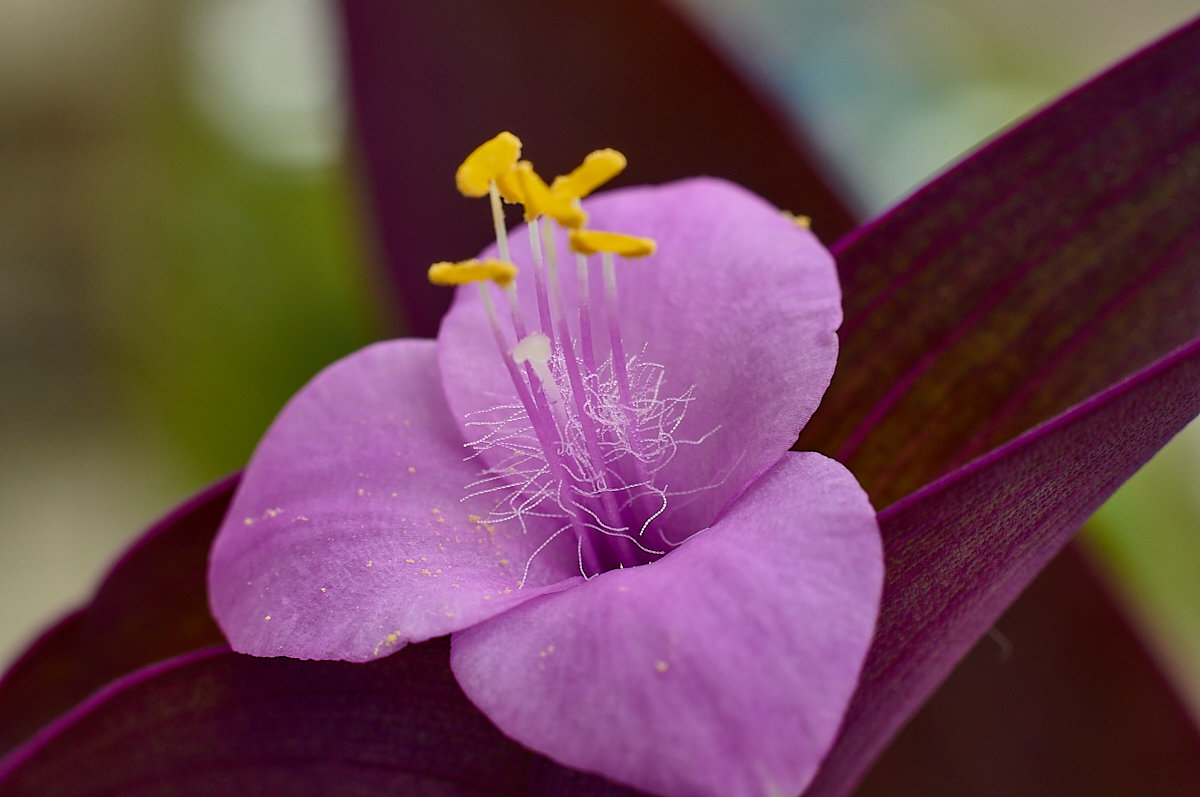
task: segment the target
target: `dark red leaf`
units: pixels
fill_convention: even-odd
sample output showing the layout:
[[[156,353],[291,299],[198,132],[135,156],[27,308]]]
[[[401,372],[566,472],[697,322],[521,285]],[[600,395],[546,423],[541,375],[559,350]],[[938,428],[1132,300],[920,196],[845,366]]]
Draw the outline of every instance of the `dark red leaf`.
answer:
[[[0,763],[0,792],[8,795],[69,796],[189,794],[204,795],[527,795],[568,793],[601,797],[632,794],[595,778],[564,771],[506,739],[461,693],[448,667],[449,642],[445,638],[410,647],[388,658],[363,664],[254,658],[235,654],[223,647],[200,650],[141,669],[103,689]]]
[[[1200,410],[1200,340],[1153,367],[889,507],[880,514],[887,570],[881,618],[863,676],[838,742],[823,767],[813,794],[843,794],[967,651],[1101,502]]]
[[[1200,794],[1200,739],[1194,721],[1172,692],[1171,685],[1141,645],[1077,548],[1071,546],[1051,563],[996,624],[996,633],[981,640],[882,756],[855,795],[859,797],[1011,797],[1015,795],[1141,795]]]
[[[846,315],[838,371],[819,411],[802,436],[800,446],[828,452],[849,465],[881,508],[1200,337],[1200,57],[1200,27],[1193,24],[1068,96],[971,157],[878,220],[856,231],[835,246],[842,275]]]
[[[42,726],[75,705],[98,688],[132,670],[179,653],[225,642],[207,610],[206,585],[208,549],[238,480],[233,475],[193,497],[152,526],[111,570],[89,604],[64,618],[41,637],[0,680],[0,755],[17,745]]]
[[[900,498],[881,513],[887,572],[880,626],[844,730],[813,788],[813,794],[843,794],[956,663],[1101,502],[1200,411],[1200,163],[1200,24],[1196,22],[1079,90],[983,150],[840,247],[850,286],[845,355],[809,440],[842,454],[880,506]],[[990,448],[988,454],[929,483],[955,465]],[[1025,430],[1080,401],[1084,402],[1030,431]]]

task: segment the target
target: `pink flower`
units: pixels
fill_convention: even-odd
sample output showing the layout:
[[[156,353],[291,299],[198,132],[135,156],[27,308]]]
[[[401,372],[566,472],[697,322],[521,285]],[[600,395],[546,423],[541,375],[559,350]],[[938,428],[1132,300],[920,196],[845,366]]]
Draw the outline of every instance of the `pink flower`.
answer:
[[[833,371],[841,312],[834,261],[808,230],[744,189],[722,181],[697,179],[656,187],[616,190],[585,203],[593,226],[656,239],[657,254],[619,265],[618,315],[604,316],[599,263],[592,264],[594,302],[581,301],[574,260],[552,278],[541,314],[531,237],[514,230],[511,257],[520,270],[514,287],[524,306],[515,323],[545,333],[554,353],[537,365],[547,380],[503,361],[519,336],[504,328],[501,351],[474,285],[462,287],[436,341],[405,340],[376,344],[328,368],[290,402],[259,445],[213,548],[209,587],[214,614],[236,650],[254,655],[362,661],[387,656],[406,644],[452,633],[452,669],[465,692],[507,735],[566,764],[658,793],[732,795],[797,793],[810,781],[840,725],[873,632],[882,581],[882,552],[873,509],[849,471],[822,455],[788,451],[819,402]],[[569,251],[561,233],[546,254]],[[551,309],[558,279],[565,307]]]

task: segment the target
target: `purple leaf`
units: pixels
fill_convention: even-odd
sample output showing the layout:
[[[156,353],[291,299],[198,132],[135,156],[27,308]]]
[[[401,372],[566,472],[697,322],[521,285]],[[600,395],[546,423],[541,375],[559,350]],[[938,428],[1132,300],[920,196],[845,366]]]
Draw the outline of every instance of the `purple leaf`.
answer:
[[[1076,546],[1070,546],[1047,567],[996,624],[996,633],[982,639],[882,756],[855,794],[859,797],[1003,797],[1022,794],[1200,794],[1200,731],[1124,618],[1122,609],[1104,594],[1104,586]]]
[[[1200,58],[1200,24],[1194,23],[1073,93],[971,157],[884,216],[848,236],[834,247],[842,278],[845,315],[839,366],[822,406],[801,437],[799,447],[823,451],[846,463],[882,507],[1132,374],[1200,335]]]
[[[883,606],[874,644],[840,737],[812,788],[812,794],[843,794],[970,647],[1108,495],[1200,411],[1200,344],[1200,340],[1136,376],[880,512],[887,568]]]
[[[730,178],[781,206],[813,216],[816,233],[830,241],[853,226],[848,212],[818,176],[802,142],[714,53],[667,3],[632,0],[572,4],[543,0],[513,2],[387,3],[344,0],[352,94],[359,135],[387,265],[411,334],[432,338],[450,299],[448,292],[431,289],[423,275],[430,262],[471,256],[487,243],[486,216],[458,195],[448,177],[473,146],[506,128],[530,142],[529,156],[550,175],[567,171],[589,148],[616,147],[637,166],[627,177],[640,184],[703,174]]]
[[[204,587],[209,547],[237,483],[236,475],[218,482],[187,501],[152,526],[111,570],[89,604],[64,618],[47,632],[13,665],[0,682],[0,755],[18,744],[44,724],[68,709],[105,683],[132,670],[182,652],[225,641],[209,613]]]
[[[1200,105],[1199,25],[1193,24],[1069,97],[982,151],[843,245],[840,261],[849,274],[846,355],[806,440],[843,453],[878,503],[901,499],[880,513],[888,570],[878,636],[842,735],[813,788],[813,794],[842,794],[956,662],[1106,496],[1200,411]],[[987,455],[912,493],[948,468],[989,448]],[[1014,439],[1020,432],[1082,399],[1082,404]],[[847,419],[821,415],[828,406],[844,409]],[[906,334],[893,333],[902,318]]]
[[[260,659],[235,654],[222,647],[199,650],[140,670],[106,687],[0,764],[0,790],[7,794],[68,795],[126,795],[163,793],[263,795],[433,794],[442,795],[524,794],[534,768],[533,756],[501,735],[460,693],[446,665],[447,639],[408,648],[404,653],[366,664]]]

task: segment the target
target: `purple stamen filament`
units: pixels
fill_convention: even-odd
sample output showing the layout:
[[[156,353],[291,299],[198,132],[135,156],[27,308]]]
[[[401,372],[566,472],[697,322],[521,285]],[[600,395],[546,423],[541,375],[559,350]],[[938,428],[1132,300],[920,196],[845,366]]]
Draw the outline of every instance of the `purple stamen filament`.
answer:
[[[588,578],[610,569],[649,563],[676,544],[657,523],[667,506],[667,486],[655,484],[655,473],[670,461],[679,443],[673,437],[693,396],[691,388],[676,398],[662,398],[663,368],[636,355],[627,359],[620,331],[615,264],[611,252],[602,255],[609,348],[607,356],[595,350],[588,285],[591,275],[587,256],[577,257],[579,335],[573,337],[566,312],[550,220],[532,220],[529,227],[540,332],[527,333],[513,283],[506,286],[517,345],[510,348],[496,315],[488,286],[480,284],[485,309],[520,403],[474,413],[467,424],[486,428],[486,434],[468,444],[478,452],[499,449],[504,452],[468,489],[471,495],[489,494],[499,499],[487,522],[515,520],[523,525],[527,517],[559,517],[563,523],[535,548],[526,567],[547,546],[569,529],[574,535],[581,574]],[[497,223],[497,240],[502,252],[507,250],[506,231]],[[656,541],[651,543],[646,532],[653,527]]]

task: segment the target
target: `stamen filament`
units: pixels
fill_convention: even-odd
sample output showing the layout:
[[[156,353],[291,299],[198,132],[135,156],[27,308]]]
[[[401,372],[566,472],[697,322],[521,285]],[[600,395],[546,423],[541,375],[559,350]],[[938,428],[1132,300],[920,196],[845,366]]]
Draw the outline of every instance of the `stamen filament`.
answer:
[[[592,466],[596,486],[600,493],[600,499],[606,514],[611,521],[618,522],[620,515],[614,497],[606,490],[605,461],[599,449],[599,434],[594,420],[587,409],[587,398],[575,353],[572,339],[563,308],[563,301],[551,226],[547,223],[542,229],[544,262],[549,283],[551,308],[564,366],[571,388],[577,411],[577,417]]]
[[[541,446],[548,465],[554,471],[556,477],[561,477],[565,471],[553,442],[557,434],[551,434],[552,429],[557,432],[552,421],[547,418],[544,408],[544,404],[534,399],[541,386],[531,378],[534,390],[532,394],[517,369],[515,360],[507,356],[508,347],[496,314],[494,304],[486,283],[480,282],[478,286],[483,305],[503,362],[520,400],[530,421],[531,427]],[[558,403],[561,408],[562,404],[560,395]],[[547,428],[548,422],[551,428]]]
[[[433,264],[428,275],[437,284],[458,285],[477,280],[481,303],[518,401],[470,413],[464,424],[488,430],[468,444],[485,465],[479,478],[467,487],[469,498],[491,497],[496,506],[489,513],[492,522],[517,522],[524,533],[541,532],[518,586],[531,577],[531,562],[568,530],[574,534],[579,571],[587,579],[611,569],[645,564],[679,544],[662,521],[669,495],[688,494],[657,485],[656,477],[680,447],[701,442],[675,439],[694,389],[670,397],[662,393],[665,368],[639,354],[627,359],[620,329],[614,255],[633,259],[654,253],[655,241],[621,233],[582,229],[588,217],[579,200],[624,168],[625,157],[610,149],[591,153],[577,169],[547,185],[528,162],[520,160],[520,140],[504,132],[472,152],[455,173],[459,188],[467,197],[488,194],[499,259]],[[521,203],[528,226],[537,318],[527,322],[517,289],[503,202]],[[559,225],[567,229],[576,260],[578,307],[573,311],[566,302],[556,250]],[[499,322],[489,281],[499,286],[508,302],[511,326],[504,330]],[[593,328],[601,311],[607,316],[608,350]],[[601,252],[602,275],[596,273],[589,256]],[[592,308],[592,295],[600,291],[603,282],[603,307]],[[645,533],[653,527],[654,543]]]
[[[585,367],[590,373],[595,373],[596,368],[594,344],[592,338],[590,311],[590,292],[589,279],[590,273],[587,256],[580,254],[576,254],[577,272],[580,336],[580,348]]]
[[[617,309],[617,287],[613,253],[609,251],[602,251],[601,256],[603,271],[607,319],[609,328],[611,353],[614,371],[623,404],[632,409],[632,397],[623,346],[619,328]]]
[[[540,237],[540,220],[536,218],[527,223],[530,240],[532,257],[534,264],[535,289],[542,331],[548,336],[554,337],[554,329],[551,318],[551,310],[547,290],[545,275],[545,267]]]
[[[495,179],[489,181],[488,190],[493,222],[500,259],[507,262],[511,262],[508,243],[507,230],[499,192]]]
[[[569,427],[563,398],[556,382],[548,367],[551,352],[549,339],[544,333],[535,333],[520,340],[512,351],[512,358],[518,364],[524,364],[532,370],[544,390],[562,435],[566,434]]]
[[[628,438],[631,451],[634,455],[633,460],[635,474],[638,481],[650,484],[652,480],[644,456],[644,451],[637,424],[637,413],[633,401],[623,344],[619,327],[617,307],[617,291],[614,255],[612,251],[604,250],[601,254],[605,290],[606,312],[609,328],[612,365],[619,393],[629,427]],[[664,510],[660,509],[645,523],[639,533],[644,533],[648,524]]]

